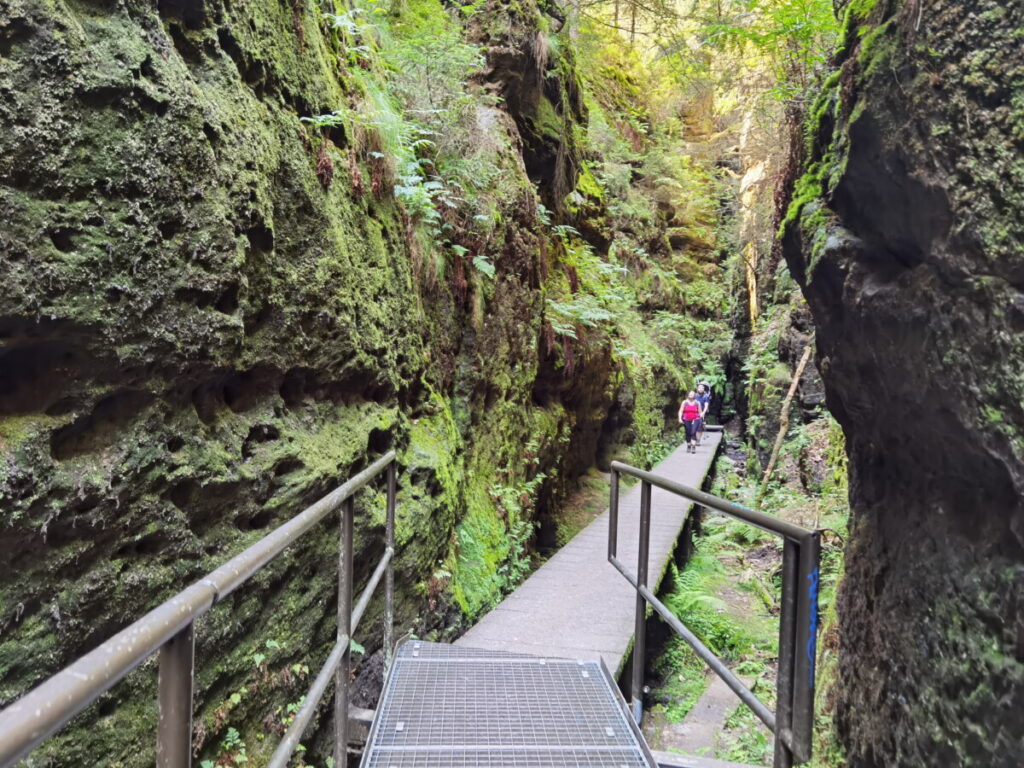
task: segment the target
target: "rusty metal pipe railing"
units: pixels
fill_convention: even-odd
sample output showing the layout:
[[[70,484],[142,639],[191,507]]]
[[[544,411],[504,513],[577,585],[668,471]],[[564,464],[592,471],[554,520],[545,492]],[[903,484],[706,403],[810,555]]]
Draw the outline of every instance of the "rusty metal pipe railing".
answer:
[[[346,651],[351,648],[351,637],[347,634],[339,638],[317,676],[282,740],[269,762],[267,768],[285,768],[299,744],[301,737],[313,716]],[[393,550],[388,548],[363,591],[357,604],[351,615],[351,635],[355,633],[362,617],[385,572],[393,572],[390,566],[393,556]]]
[[[810,760],[813,722],[814,668],[816,649],[818,579],[820,554],[820,533],[741,506],[663,477],[619,462],[612,462],[609,520],[608,560],[621,573],[637,592],[631,695],[633,713],[638,723],[642,715],[643,675],[646,655],[645,640],[646,607],[649,603],[657,613],[738,696],[776,736],[773,768],[787,768]],[[652,487],[657,487],[784,538],[782,600],[781,606],[776,706],[774,713],[762,702],[657,597],[647,586]],[[636,574],[632,574],[618,557],[618,534],[620,473],[641,480],[640,528]]]
[[[385,670],[390,670],[394,648],[394,567],[388,567],[385,576],[385,600],[384,633],[383,637]],[[397,477],[396,464],[390,463],[387,470],[387,501],[385,539],[386,548],[394,557],[395,545],[395,530],[394,532]]]
[[[187,768],[191,762],[191,728],[194,667],[194,622],[332,512],[343,506],[339,578],[339,642],[335,648],[343,646],[337,669],[345,668],[345,678],[339,687],[347,689],[348,651],[351,633],[352,535],[352,495],[388,468],[387,544],[385,553],[372,578],[372,587],[379,585],[381,567],[386,570],[389,585],[393,585],[394,522],[396,486],[394,450],[390,452],[220,567],[154,609],[86,655],[0,711],[0,768],[9,768],[159,650],[160,662],[158,693],[157,768]],[[340,724],[335,727],[337,739],[347,735],[347,690],[343,691]],[[385,622],[393,620],[393,586],[385,590]],[[370,597],[360,601],[360,618]],[[385,639],[393,636],[393,630],[385,626]],[[347,746],[342,742],[341,755]]]
[[[339,766],[347,766],[348,705],[348,693],[350,673],[351,641],[346,642],[346,638],[351,638],[352,630],[351,614],[353,573],[354,573],[352,544],[353,536],[353,528],[352,499],[347,499],[343,505],[341,519],[341,537],[342,545],[339,550],[338,593],[338,621],[337,634],[341,655],[335,670],[335,724],[334,765]]]
[[[346,636],[337,641],[323,666],[315,679],[300,708],[267,765],[267,768],[286,768],[299,744],[303,734],[333,678],[342,657],[350,648],[350,639]]]
[[[194,653],[195,647],[194,624],[190,622],[185,628],[165,644],[160,650],[158,680],[158,713],[157,766],[183,766],[188,763],[192,741],[192,713],[194,674]]]
[[[750,509],[692,487],[678,483],[668,478],[615,461],[611,463],[613,472],[629,475],[657,487],[688,499],[698,504],[718,511],[741,520],[772,534],[800,541],[813,532],[765,513]]]
[[[635,578],[617,558],[611,558],[610,562],[634,587],[641,598],[647,601],[669,626],[686,641],[697,654],[737,695],[765,724],[773,732],[776,726],[776,717],[731,671],[723,662],[694,635],[648,587],[638,585]],[[635,715],[637,703],[635,700],[633,704]],[[637,669],[635,664],[633,670],[635,676]]]

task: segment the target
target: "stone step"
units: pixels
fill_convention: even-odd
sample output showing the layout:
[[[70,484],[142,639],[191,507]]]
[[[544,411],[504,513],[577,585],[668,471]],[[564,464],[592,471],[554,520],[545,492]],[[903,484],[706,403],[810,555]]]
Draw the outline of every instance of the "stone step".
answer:
[[[755,766],[697,756],[688,755],[671,752],[651,751],[660,768],[763,768],[760,766]]]

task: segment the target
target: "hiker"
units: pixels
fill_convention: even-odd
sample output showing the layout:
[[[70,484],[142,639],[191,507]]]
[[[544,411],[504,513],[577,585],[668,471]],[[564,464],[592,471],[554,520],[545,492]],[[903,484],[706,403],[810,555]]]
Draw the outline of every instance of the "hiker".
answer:
[[[704,435],[707,416],[709,409],[711,398],[710,386],[706,382],[702,382],[697,386],[696,399],[700,405],[701,409],[696,430],[696,445],[700,444]]]
[[[696,392],[690,391],[680,407],[678,418],[680,423],[684,425],[686,437],[687,449],[687,453],[696,453],[696,448],[695,440],[697,424],[699,420],[701,411],[701,407],[696,398]]]

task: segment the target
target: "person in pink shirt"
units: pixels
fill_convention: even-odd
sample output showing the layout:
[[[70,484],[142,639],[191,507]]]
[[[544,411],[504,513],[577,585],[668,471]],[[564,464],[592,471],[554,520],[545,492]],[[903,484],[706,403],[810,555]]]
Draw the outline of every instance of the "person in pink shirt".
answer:
[[[684,425],[686,437],[687,453],[696,453],[696,434],[701,416],[701,404],[697,401],[695,391],[690,391],[680,407],[678,417],[680,423]]]

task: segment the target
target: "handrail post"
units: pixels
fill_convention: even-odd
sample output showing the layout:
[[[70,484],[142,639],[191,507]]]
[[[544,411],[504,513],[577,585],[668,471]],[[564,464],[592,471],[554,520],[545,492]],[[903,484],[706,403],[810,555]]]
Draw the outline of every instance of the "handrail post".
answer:
[[[636,596],[636,609],[633,659],[631,701],[635,721],[639,725],[642,719],[643,703],[643,685],[645,666],[646,638],[646,600],[638,588]],[[645,479],[641,486],[640,513],[640,524],[638,554],[637,581],[638,587],[647,587],[649,556],[649,547],[651,516],[651,485]]]
[[[389,672],[392,664],[394,621],[394,555],[387,564],[385,579],[385,601],[383,638],[384,652],[385,675]],[[387,471],[386,549],[394,552],[395,544],[395,535],[394,528],[395,520],[397,485],[397,469],[396,464],[393,460]]]
[[[779,625],[779,652],[776,689],[776,724],[773,768],[791,768],[793,761],[792,752],[781,737],[784,732],[792,733],[794,664],[796,639],[795,626],[797,611],[796,578],[800,555],[800,546],[788,537],[784,539],[781,581],[781,605]]]
[[[354,500],[350,496],[341,504],[341,538],[339,550],[338,597],[338,627],[337,636],[339,641],[347,639],[335,676],[335,736],[334,765],[338,768],[345,768],[347,763],[348,727],[348,689],[350,668],[351,623],[353,582],[353,534]]]
[[[158,688],[158,717],[156,763],[157,768],[191,768],[194,663],[194,624],[190,623],[161,647],[159,657]]]
[[[793,757],[796,762],[801,763],[810,760],[814,713],[815,667],[818,618],[817,603],[819,580],[820,534],[815,531],[808,534],[801,543],[795,582],[796,599],[794,664],[792,725],[793,735]]]
[[[657,475],[617,462],[612,462],[608,560],[636,588],[637,596],[631,689],[632,716],[639,722],[642,716],[645,657],[646,602],[671,626],[765,724],[775,735],[773,768],[791,768],[811,759],[814,716],[815,670],[820,550],[820,532],[739,505]],[[782,592],[779,628],[779,656],[777,680],[777,711],[773,714],[648,588],[649,546],[652,486],[691,500],[699,508],[712,509],[783,538]],[[628,475],[641,481],[639,549],[636,574],[631,574],[617,556],[618,488],[621,475]]]
[[[612,467],[610,475],[609,531],[608,546],[608,554],[609,560],[617,556],[619,498],[620,476],[618,471]]]
[[[391,567],[394,555],[393,527],[395,486],[394,467],[396,453],[392,450],[222,565],[156,607],[100,645],[0,710],[0,766],[6,768],[22,758],[131,672],[159,651],[159,715],[156,765],[160,768],[189,768],[191,762],[195,640],[193,622],[231,594],[299,538],[341,507],[341,540],[339,546],[338,638],[315,689],[315,702],[309,706],[303,722],[307,724],[329,681],[335,673],[338,744],[335,749],[336,765],[343,768],[347,753],[349,650],[353,621],[352,599],[353,577],[353,494],[386,469],[390,469],[389,545],[357,607],[360,616],[387,570],[393,634],[393,584]],[[272,764],[283,766],[292,752],[279,749]],[[344,654],[344,666],[335,661]],[[303,729],[295,730],[296,743]]]

